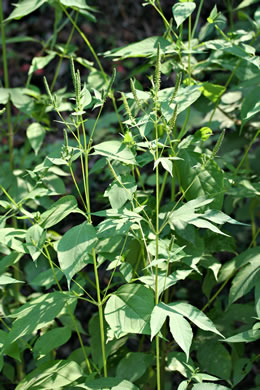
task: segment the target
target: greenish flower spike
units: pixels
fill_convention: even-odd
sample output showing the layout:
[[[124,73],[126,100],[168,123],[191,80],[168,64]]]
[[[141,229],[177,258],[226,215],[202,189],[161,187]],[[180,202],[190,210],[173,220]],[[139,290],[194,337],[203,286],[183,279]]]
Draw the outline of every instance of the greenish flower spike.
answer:
[[[135,101],[139,110],[142,110],[142,105],[137,95],[136,89],[134,83],[134,82],[131,78],[130,80],[131,90]]]
[[[220,135],[220,137],[219,137],[217,142],[213,150],[212,154],[212,158],[214,158],[218,152],[221,146],[224,139],[225,133],[225,128]]]
[[[123,100],[123,103],[125,107],[126,113],[127,111],[128,116],[131,121],[131,122],[135,123],[134,117],[133,117],[129,106],[126,98],[124,93],[122,91],[121,95]]]

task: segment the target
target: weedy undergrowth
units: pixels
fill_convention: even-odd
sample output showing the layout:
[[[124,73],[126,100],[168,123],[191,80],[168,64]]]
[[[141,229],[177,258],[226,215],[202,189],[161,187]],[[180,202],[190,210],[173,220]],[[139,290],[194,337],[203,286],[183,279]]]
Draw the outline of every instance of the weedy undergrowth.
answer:
[[[203,26],[199,28],[204,1],[174,1],[169,21],[159,0],[148,0],[142,5],[153,7],[165,27],[165,35],[152,37],[103,54],[104,59],[125,60],[133,57],[145,62],[150,86],[144,88],[138,78],[138,67],[133,69],[125,91],[118,94],[116,71],[106,74],[98,56],[80,25],[81,20],[95,21],[94,8],[82,0],[22,0],[4,22],[2,4],[0,8],[4,85],[0,90],[0,101],[5,107],[1,114],[8,142],[1,147],[2,172],[0,177],[1,201],[0,231],[1,341],[1,389],[12,385],[17,389],[137,389],[220,390],[228,389],[259,388],[259,374],[255,374],[259,354],[254,345],[259,336],[260,297],[259,204],[259,169],[257,164],[260,108],[255,89],[259,84],[259,58],[255,53],[259,46],[260,10],[255,1],[226,1],[222,13],[214,6]],[[29,15],[41,7],[53,10],[55,15],[53,35],[42,46],[42,54],[32,59],[26,86],[12,88],[8,75],[6,27],[16,20]],[[42,91],[32,84],[34,71],[47,68],[58,57],[52,80],[44,76]],[[63,62],[69,62],[71,91],[55,88]],[[92,55],[96,65],[77,55],[77,48],[70,44],[76,34],[81,37]],[[26,142],[20,151],[14,144],[15,135],[26,128]],[[59,32],[67,25],[71,26],[67,43],[59,45]],[[104,130],[110,114],[106,112],[107,107],[113,107],[112,132]],[[57,126],[57,144],[49,145],[48,138],[53,126]],[[88,77],[83,77],[79,65],[88,69]],[[25,37],[18,37],[18,42],[26,41]],[[18,110],[16,118],[12,106]]]

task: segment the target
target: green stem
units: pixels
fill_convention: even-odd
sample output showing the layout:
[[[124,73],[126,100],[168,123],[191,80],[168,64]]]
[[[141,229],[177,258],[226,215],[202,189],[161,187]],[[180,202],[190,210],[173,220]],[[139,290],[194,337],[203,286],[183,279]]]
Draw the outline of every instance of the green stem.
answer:
[[[211,123],[219,104],[222,96],[225,92],[234,76],[236,72],[242,61],[242,59],[240,59],[237,63],[237,64],[233,70],[224,86],[225,88],[218,98],[215,104],[215,106],[209,120],[209,128],[211,124]]]
[[[96,287],[98,304],[99,317],[100,329],[101,347],[102,351],[102,355],[104,370],[104,377],[107,377],[107,363],[105,347],[105,331],[104,327],[103,308],[103,303],[101,297],[100,287],[99,280],[97,263],[95,250],[93,247],[92,251],[94,266],[94,270],[96,283]]]
[[[257,138],[260,133],[260,129],[258,129],[258,130],[253,138],[245,152],[243,157],[236,169],[235,168],[234,175],[237,175],[238,172],[243,165],[245,160],[246,159],[249,152],[253,144]]]
[[[64,55],[62,55],[59,59],[59,61],[55,71],[55,74],[50,87],[50,91],[52,92],[55,84],[58,77],[59,73],[62,63],[63,59],[64,59]],[[74,25],[73,25],[68,39],[65,46],[64,53],[66,53],[66,51],[70,43],[73,36],[74,31],[75,29]],[[75,21],[76,24],[78,16],[78,11],[76,14]]]
[[[8,66],[6,48],[5,29],[3,20],[4,18],[3,13],[3,9],[2,0],[0,2],[0,19],[1,27],[2,49],[3,66],[4,76],[4,82],[5,88],[9,88]],[[10,167],[11,171],[13,171],[14,167],[13,140],[13,131],[11,113],[11,105],[10,100],[9,98],[6,107],[7,116],[8,132],[9,155]]]
[[[196,17],[193,28],[191,36],[191,39],[193,39],[195,34],[198,23],[202,8],[204,1],[205,0],[200,0],[200,2],[199,7],[197,12]]]

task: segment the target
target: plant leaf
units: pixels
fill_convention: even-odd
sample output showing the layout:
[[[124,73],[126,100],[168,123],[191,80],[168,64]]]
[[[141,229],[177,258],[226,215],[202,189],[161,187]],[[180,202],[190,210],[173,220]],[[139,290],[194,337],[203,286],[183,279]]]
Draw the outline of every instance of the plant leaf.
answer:
[[[33,124],[29,125],[26,131],[26,134],[31,146],[35,153],[37,155],[40,149],[45,136],[45,128],[39,123],[31,123]]]
[[[18,318],[14,322],[8,337],[8,344],[14,343],[18,339],[27,335],[32,336],[33,332],[47,325],[51,321],[60,313],[68,299],[68,295],[64,293],[57,292],[52,293],[44,294],[37,298],[27,303],[22,306],[14,313],[10,316]]]
[[[120,361],[116,369],[116,376],[131,381],[129,382],[134,382],[143,376],[153,361],[153,355],[141,352],[128,352]]]
[[[82,212],[78,209],[77,205],[77,201],[75,197],[70,195],[68,195],[61,198],[57,201],[46,211],[41,215],[39,224],[44,228],[46,229],[52,227],[65,218],[71,213],[76,212]]]
[[[64,273],[67,279],[69,289],[70,287],[70,283],[73,276],[88,264],[92,262],[91,250],[97,243],[97,239],[95,227],[87,222],[83,222],[82,224],[75,226],[68,231],[67,231],[59,242],[57,248],[58,258],[61,269]]]
[[[260,283],[260,263],[257,259],[253,262],[251,262],[241,269],[239,271],[233,280],[229,295],[229,305],[230,305],[241,297],[248,293],[259,281]]]
[[[253,342],[259,339],[260,339],[260,321],[258,324],[257,322],[253,328],[253,329],[239,333],[235,335],[225,339],[223,342],[234,343],[244,343]]]
[[[201,311],[195,307],[187,303],[183,302],[177,302],[175,303],[171,303],[167,305],[163,304],[165,303],[161,303],[158,305],[167,306],[166,310],[173,310],[173,312],[180,314],[184,316],[191,321],[202,330],[209,331],[217,334],[223,337],[222,335],[216,328],[212,321]]]
[[[115,337],[118,338],[127,333],[146,334],[150,334],[150,328],[149,321],[154,305],[154,293],[148,288],[139,284],[125,284],[116,291],[108,300],[104,312],[106,321],[107,321]]]
[[[176,3],[172,8],[172,12],[177,25],[177,28],[190,16],[196,7],[196,6],[195,2],[185,2],[181,3]]]
[[[15,4],[15,8],[6,20],[17,19],[19,19],[33,12],[47,2],[47,0],[22,0],[17,4]]]
[[[70,339],[72,332],[68,327],[59,327],[50,330],[45,333],[37,339],[36,343],[34,344],[33,351],[34,357],[36,358],[41,355],[45,355],[52,351],[56,349],[60,346],[64,344]]]
[[[92,155],[100,155],[105,156],[110,159],[115,160],[121,161],[125,163],[130,164],[137,165],[134,154],[128,146],[117,140],[112,140],[114,141],[106,141],[94,146],[95,151]]]
[[[199,383],[195,384],[192,388],[192,390],[231,390],[231,389],[221,385],[211,383],[207,382],[209,383],[203,382],[205,383]]]
[[[83,376],[83,372],[81,368],[77,363],[73,361],[61,360],[55,360],[53,361],[49,361],[40,365],[22,379],[16,388],[16,390],[44,389],[49,390],[56,389],[60,389],[72,383]]]
[[[160,45],[160,49],[161,53],[175,53],[176,51],[173,46],[169,41],[162,37],[157,36],[153,36],[145,39],[141,41],[128,45],[122,48],[112,50],[104,53],[104,57],[113,57],[117,58],[122,59],[133,57],[149,57],[156,56],[158,44]]]

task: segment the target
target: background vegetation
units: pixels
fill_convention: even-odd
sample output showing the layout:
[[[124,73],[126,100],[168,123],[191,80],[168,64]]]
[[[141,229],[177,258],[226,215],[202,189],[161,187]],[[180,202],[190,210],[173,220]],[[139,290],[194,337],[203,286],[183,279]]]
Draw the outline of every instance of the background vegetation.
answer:
[[[8,2],[0,0],[0,9],[2,58],[0,96],[1,111],[0,180],[0,280],[1,297],[0,362],[0,389],[101,389],[260,390],[259,353],[256,343],[260,336],[259,172],[260,146],[259,59],[260,5],[258,0],[195,1],[117,1],[113,4],[99,0],[22,0],[14,7]]]

